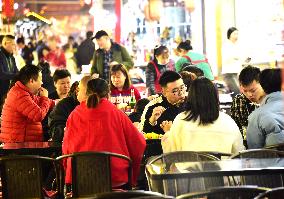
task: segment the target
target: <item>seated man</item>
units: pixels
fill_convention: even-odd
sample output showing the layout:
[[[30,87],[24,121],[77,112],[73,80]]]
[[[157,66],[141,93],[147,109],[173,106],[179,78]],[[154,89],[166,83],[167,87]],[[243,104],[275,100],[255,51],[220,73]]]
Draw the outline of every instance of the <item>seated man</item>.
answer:
[[[18,80],[8,93],[3,108],[1,125],[1,129],[0,140],[5,143],[6,142],[13,142],[36,141],[43,141],[43,135],[41,122],[47,113],[54,105],[54,101],[48,98],[48,91],[41,87],[42,83],[42,77],[41,70],[39,67],[32,65],[25,65],[20,71],[18,75],[17,80]]]
[[[177,72],[171,71],[165,71],[161,76],[159,82],[162,88],[162,95],[156,98],[149,102],[145,108],[141,118],[141,123],[140,121],[139,127],[143,132],[148,133],[154,132],[158,134],[164,134],[164,132],[160,125],[164,122],[169,122],[173,121],[176,116],[183,111],[183,103],[185,99],[186,87],[181,77]]]
[[[244,143],[244,144],[247,148],[246,134],[246,130],[248,125],[248,117],[258,106],[265,95],[265,94],[259,82],[260,69],[256,67],[251,66],[247,66],[240,72],[239,79],[240,89],[242,93],[241,94],[237,94],[233,100],[231,108],[231,116],[234,120],[238,126],[243,137]]]
[[[71,75],[68,70],[64,69],[58,69],[54,72],[53,77],[53,79],[56,90],[55,92],[51,93],[50,92],[49,98],[52,99],[62,99],[66,97],[70,89]]]
[[[250,114],[248,119],[247,138],[248,148],[251,149],[258,148],[262,148],[266,146],[275,144],[284,143],[284,115],[283,98],[283,94],[281,91],[281,71],[278,67],[278,69],[266,69],[261,72],[260,77],[260,83],[266,95],[261,101],[260,107]]]

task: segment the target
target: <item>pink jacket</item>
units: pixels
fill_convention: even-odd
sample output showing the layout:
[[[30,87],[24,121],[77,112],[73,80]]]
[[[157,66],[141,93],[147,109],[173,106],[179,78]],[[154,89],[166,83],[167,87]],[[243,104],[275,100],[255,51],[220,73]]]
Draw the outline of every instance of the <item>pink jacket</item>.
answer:
[[[43,137],[42,127],[41,122],[43,120],[50,108],[54,107],[54,101],[46,97],[42,97],[34,95],[29,92],[28,88],[19,81],[11,88],[11,89],[8,93],[3,108],[2,113],[2,117],[0,139],[3,142],[13,142],[36,141],[42,141]]]
[[[91,151],[104,151],[121,154],[130,157],[134,163],[132,164],[133,170],[132,183],[135,184],[140,170],[140,164],[146,144],[143,134],[139,132],[129,119],[126,114],[119,110],[110,102],[106,99],[102,99],[96,108],[87,108],[87,107],[84,101],[78,106],[75,109],[71,114],[68,119],[63,141],[63,154],[69,154],[74,152]],[[112,181],[113,185],[121,184],[127,182],[128,177],[127,170],[127,162],[123,160],[113,159],[112,162]],[[67,161],[66,179],[66,183],[71,183],[71,168],[70,161]]]

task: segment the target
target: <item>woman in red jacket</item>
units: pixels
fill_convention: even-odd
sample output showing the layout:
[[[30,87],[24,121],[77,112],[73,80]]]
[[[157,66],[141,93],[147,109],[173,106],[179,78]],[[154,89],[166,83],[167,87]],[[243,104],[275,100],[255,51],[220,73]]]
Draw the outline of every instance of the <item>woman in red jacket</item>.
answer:
[[[146,144],[143,136],[124,113],[118,110],[107,98],[109,94],[109,86],[105,80],[98,78],[89,81],[87,85],[87,101],[83,102],[78,106],[75,109],[70,115],[67,121],[66,131],[64,135],[63,144],[63,154],[69,154],[74,152],[87,151],[106,151],[121,154],[130,157],[133,162],[132,169],[133,167],[133,175],[132,182],[134,186],[140,171],[140,164]],[[113,187],[123,186],[127,182],[128,176],[127,170],[128,166],[127,162],[123,160],[114,159],[111,166],[112,170],[112,183]],[[66,179],[65,183],[71,183],[71,162],[67,161]]]

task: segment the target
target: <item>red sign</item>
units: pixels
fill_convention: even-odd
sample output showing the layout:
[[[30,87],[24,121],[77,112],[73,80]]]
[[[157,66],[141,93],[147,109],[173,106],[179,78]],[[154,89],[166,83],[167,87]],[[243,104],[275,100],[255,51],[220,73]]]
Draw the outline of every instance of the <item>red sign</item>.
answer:
[[[4,14],[7,18],[15,16],[14,15],[14,0],[3,0],[2,5],[3,16]]]

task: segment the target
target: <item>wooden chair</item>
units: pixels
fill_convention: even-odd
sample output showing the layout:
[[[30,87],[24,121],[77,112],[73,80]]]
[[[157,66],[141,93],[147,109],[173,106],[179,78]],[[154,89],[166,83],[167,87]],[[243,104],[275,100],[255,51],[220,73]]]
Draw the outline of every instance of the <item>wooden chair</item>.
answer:
[[[29,155],[17,155],[13,156],[9,156],[0,158],[1,177],[2,185],[2,191],[3,199],[22,199],[35,198],[42,199],[46,197],[43,190],[43,185],[45,181],[47,176],[43,176],[47,165],[55,170],[56,176],[57,191],[56,195],[60,198],[63,194],[61,191],[60,184],[59,182],[61,181],[60,176],[59,167],[54,159],[45,157]]]
[[[132,167],[132,163],[131,159],[126,156],[119,154],[107,152],[79,152],[71,154],[67,155],[64,155],[57,158],[57,161],[60,161],[64,159],[71,158],[72,172],[72,194],[73,198],[87,197],[91,197],[97,194],[97,193],[108,192],[112,191],[111,170],[111,158],[119,158],[124,160],[129,164],[128,171],[128,179],[127,186],[129,190],[131,187]]]
[[[267,187],[272,188],[279,187],[283,186],[283,176],[281,175],[252,175],[248,176],[241,176],[241,184],[244,185],[256,185],[262,187]],[[238,158],[244,159],[247,158],[279,158],[284,157],[284,152],[279,151],[270,149],[253,149],[249,150],[245,150],[238,153],[230,157],[233,159]]]
[[[241,187],[224,187],[212,188],[211,190],[202,192],[194,193],[190,193],[178,196],[177,199],[190,199],[199,198],[216,199],[249,199],[254,197],[268,190],[269,189],[256,187],[250,186],[243,186]]]
[[[260,194],[256,197],[254,198],[257,199],[279,199],[284,197],[284,188],[282,187],[278,187],[280,188],[276,188],[272,189]]]
[[[146,175],[148,180],[148,184],[151,191],[154,191],[168,195],[175,196],[185,193],[196,191],[205,190],[209,188],[209,187],[224,186],[224,182],[223,177],[216,177],[194,178],[190,179],[186,178],[173,179],[163,180],[163,181],[151,179],[148,169],[146,168]],[[214,156],[207,154],[199,152],[189,151],[178,151],[176,152],[166,153],[151,159],[147,163],[146,167],[156,166],[161,167],[163,173],[171,173],[173,168],[170,168],[176,163],[202,161],[215,161],[220,160]]]

